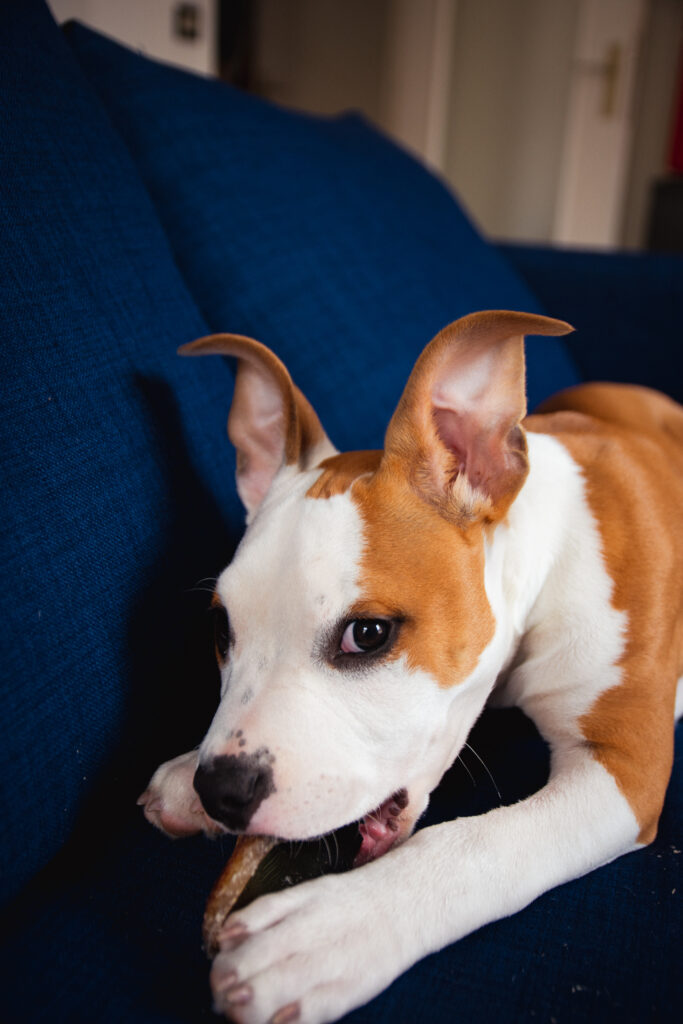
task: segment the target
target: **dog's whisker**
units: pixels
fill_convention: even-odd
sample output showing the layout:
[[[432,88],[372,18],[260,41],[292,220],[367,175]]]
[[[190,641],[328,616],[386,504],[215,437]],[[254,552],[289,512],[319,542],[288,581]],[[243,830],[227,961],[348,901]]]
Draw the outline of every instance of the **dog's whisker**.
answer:
[[[217,581],[217,577],[206,577],[197,581],[194,586],[188,589],[187,593],[196,593],[200,592],[212,594],[215,592],[215,588]]]
[[[464,769],[468,775],[471,781],[474,788],[476,788],[477,783],[475,778],[473,774],[464,760],[461,755],[458,755],[457,760],[461,765]]]
[[[339,844],[336,832],[332,832],[332,838],[334,842],[335,850],[335,857],[333,866],[336,868],[338,866],[340,858],[340,851]]]
[[[485,762],[469,743],[466,742],[464,745],[478,760],[486,772],[493,785],[501,805],[503,803],[501,794],[497,784],[491,772]]]

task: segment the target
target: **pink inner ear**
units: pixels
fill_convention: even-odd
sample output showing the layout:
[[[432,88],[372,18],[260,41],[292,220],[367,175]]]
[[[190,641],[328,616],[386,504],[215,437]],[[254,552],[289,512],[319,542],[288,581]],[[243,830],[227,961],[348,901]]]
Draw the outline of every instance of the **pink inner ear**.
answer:
[[[438,436],[441,442],[454,459],[449,475],[452,482],[458,475],[465,475],[472,488],[492,492],[496,490],[492,485],[494,478],[505,473],[513,467],[517,456],[524,451],[524,437],[520,427],[508,430],[499,423],[494,422],[486,426],[470,414],[459,414],[452,410],[435,409],[433,415]]]
[[[260,504],[268,490],[274,476],[283,463],[286,431],[284,405],[285,399],[276,379],[262,366],[244,358],[240,360],[233,401],[228,422],[228,433],[238,453],[237,476],[238,491],[247,509],[251,510]]]
[[[453,468],[453,477],[459,473],[467,473],[468,459],[468,441],[465,427],[466,419],[451,409],[437,408],[433,411],[433,418],[439,439],[453,456],[456,464]]]

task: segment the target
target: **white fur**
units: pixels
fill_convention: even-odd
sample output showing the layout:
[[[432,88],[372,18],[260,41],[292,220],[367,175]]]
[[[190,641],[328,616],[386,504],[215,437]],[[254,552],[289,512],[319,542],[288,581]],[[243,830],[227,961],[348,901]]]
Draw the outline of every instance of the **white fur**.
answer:
[[[604,566],[598,529],[585,497],[583,475],[559,441],[546,435],[531,434],[528,438],[531,468],[528,480],[510,512],[509,525],[500,526],[487,552],[487,592],[498,623],[511,630],[509,654],[515,657],[515,666],[501,684],[495,698],[498,703],[520,705],[532,718],[548,741],[583,741],[577,723],[602,692],[620,683],[618,661],[625,647],[626,615],[611,606],[613,583]]]

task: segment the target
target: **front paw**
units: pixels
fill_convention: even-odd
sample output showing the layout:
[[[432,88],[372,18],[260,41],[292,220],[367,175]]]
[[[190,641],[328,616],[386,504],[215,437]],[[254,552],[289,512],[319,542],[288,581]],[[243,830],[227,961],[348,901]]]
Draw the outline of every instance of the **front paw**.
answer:
[[[372,879],[366,867],[344,875],[327,876],[260,899],[228,919],[219,939],[220,948],[211,969],[211,985],[215,1009],[238,1024],[320,1024],[334,1020],[378,994],[407,966],[391,901],[380,897],[387,887],[377,883],[377,872]]]
[[[154,774],[147,788],[136,802],[143,807],[145,816],[150,823],[172,838],[184,837],[203,831],[208,835],[215,835],[223,831],[222,827],[206,815],[192,784],[197,765],[197,751],[191,751],[161,765]]]

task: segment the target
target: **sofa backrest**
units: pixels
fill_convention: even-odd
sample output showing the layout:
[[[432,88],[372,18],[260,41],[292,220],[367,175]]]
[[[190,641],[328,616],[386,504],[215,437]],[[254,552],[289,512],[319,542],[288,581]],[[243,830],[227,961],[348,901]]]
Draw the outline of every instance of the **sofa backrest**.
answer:
[[[9,895],[54,855],[81,819],[92,829],[96,807],[106,833],[133,804],[155,762],[200,739],[218,689],[202,620],[207,596],[191,590],[203,576],[217,575],[232,550],[243,515],[234,491],[232,452],[223,440],[231,374],[227,365],[195,362],[190,373],[175,348],[209,330],[176,266],[152,204],[126,148],[42,2],[19,0],[4,7],[0,47],[0,163],[1,298],[0,345],[2,402],[0,456],[2,699],[0,754],[3,895]]]
[[[538,301],[496,250],[481,238],[449,191],[429,172],[354,114],[328,120],[281,109],[218,81],[202,78],[149,60],[78,24],[67,27],[67,39],[129,148],[157,210],[180,269],[212,330],[248,334],[271,346],[286,363],[298,384],[314,403],[333,442],[341,448],[377,447],[416,357],[433,335],[450,321],[478,309],[505,308],[542,312]],[[543,338],[529,343],[528,387],[530,406],[578,379],[563,342]]]

